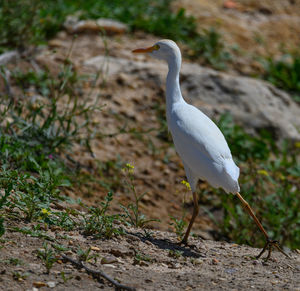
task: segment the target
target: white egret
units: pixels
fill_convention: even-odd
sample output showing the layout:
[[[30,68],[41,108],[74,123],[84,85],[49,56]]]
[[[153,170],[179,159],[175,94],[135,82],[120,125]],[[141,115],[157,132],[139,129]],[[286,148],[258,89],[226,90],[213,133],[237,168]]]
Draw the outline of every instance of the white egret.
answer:
[[[147,53],[153,57],[167,62],[169,70],[166,81],[166,113],[168,128],[171,133],[176,150],[182,160],[185,170],[187,178],[192,190],[194,206],[192,217],[189,224],[182,242],[186,244],[194,221],[199,212],[198,199],[195,191],[198,180],[205,180],[212,186],[217,188],[221,187],[228,193],[233,193],[238,197],[259,228],[263,233],[266,239],[266,243],[258,258],[268,249],[268,254],[267,259],[269,258],[273,247],[275,247],[287,256],[280,247],[277,241],[271,240],[249,205],[239,193],[240,189],[238,181],[239,175],[239,169],[234,162],[228,145],[222,133],[213,121],[198,109],[185,101],[182,96],[179,81],[179,76],[181,65],[181,51],[173,40],[161,40],[152,46],[147,48],[142,48],[133,50],[134,53]]]

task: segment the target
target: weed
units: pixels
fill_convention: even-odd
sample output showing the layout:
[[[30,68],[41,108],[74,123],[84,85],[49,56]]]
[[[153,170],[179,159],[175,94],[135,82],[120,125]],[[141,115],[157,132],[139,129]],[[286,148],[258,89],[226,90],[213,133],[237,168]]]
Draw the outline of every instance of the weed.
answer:
[[[271,57],[264,60],[265,72],[264,78],[272,83],[276,86],[287,91],[291,92],[291,96],[293,97],[295,101],[300,102],[300,56],[299,51],[295,53],[290,53],[286,54],[279,60],[275,60]]]
[[[0,237],[4,235],[5,231],[4,223],[4,219],[2,216],[0,219]]]
[[[123,169],[122,171],[124,172],[126,185],[129,190],[133,194],[134,198],[134,203],[129,203],[128,206],[121,205],[121,207],[124,211],[125,212],[124,216],[128,224],[133,226],[138,227],[144,228],[147,224],[153,221],[160,221],[156,219],[147,219],[145,215],[140,213],[140,203],[143,197],[145,196],[146,192],[139,195],[137,193],[134,182],[134,166],[128,163],[127,163]]]
[[[79,247],[77,251],[78,260],[81,261],[87,262],[92,260],[93,259],[96,264],[97,260],[97,259],[99,256],[98,254],[94,254],[92,253],[91,255],[91,247],[88,248],[84,250]]]
[[[43,245],[43,249],[41,249],[37,250],[37,256],[42,260],[45,265],[46,269],[46,273],[49,274],[50,271],[53,266],[54,263],[57,262],[58,259],[51,247],[50,248],[46,242],[44,242]]]
[[[83,233],[86,235],[93,235],[99,237],[110,238],[114,235],[122,234],[123,232],[122,228],[116,228],[114,225],[115,222],[120,220],[119,215],[109,215],[106,213],[109,207],[110,203],[113,199],[113,193],[109,192],[105,198],[103,202],[100,203],[100,207],[95,207],[93,206],[88,208],[88,213],[81,214],[83,221]]]
[[[2,263],[4,263],[16,266],[21,265],[25,264],[24,263],[21,259],[15,258],[11,257],[13,258],[5,259],[7,260],[2,260]]]
[[[74,229],[75,223],[68,211],[51,213],[50,204],[59,200],[66,200],[61,195],[62,188],[71,186],[71,173],[61,156],[62,152],[66,153],[71,150],[74,144],[86,145],[87,150],[91,152],[89,143],[96,129],[96,124],[92,119],[93,113],[100,111],[99,100],[92,101],[87,98],[81,98],[82,84],[82,79],[74,69],[70,61],[66,59],[60,73],[56,76],[51,74],[46,70],[37,73],[33,71],[22,72],[16,70],[11,72],[11,78],[15,85],[19,87],[18,96],[1,96],[0,102],[0,189],[6,189],[0,193],[0,236],[4,233],[5,212],[9,212],[9,216],[23,216],[26,221],[40,221],[52,225],[58,225],[66,229]]]
[[[187,193],[191,193],[191,189],[190,185],[187,181],[183,180],[182,179],[181,184],[184,185],[184,194],[182,204],[182,214],[180,219],[179,217],[179,219],[172,216],[170,216],[171,221],[174,221],[169,224],[175,228],[175,232],[179,240],[181,240],[183,237],[185,233],[184,230],[187,224],[186,220],[185,222],[186,211],[184,207],[186,203],[186,195]]]
[[[134,265],[143,265],[143,262],[152,262],[152,261],[151,257],[148,256],[139,252],[138,252],[134,249],[135,254],[134,261]]]
[[[61,270],[60,275],[61,277],[64,282],[65,283],[71,279],[73,278],[73,277],[71,274],[68,278],[63,270],[62,272]]]
[[[12,231],[19,232],[24,234],[29,235],[32,237],[35,237],[44,239],[50,241],[54,241],[54,238],[51,237],[41,230],[40,229],[40,225],[38,224],[37,226],[32,229],[25,227],[21,228],[17,227],[10,229]]]
[[[70,0],[56,0],[50,1],[32,0],[18,0],[14,1],[3,1],[5,3],[0,11],[0,49],[10,48],[12,47],[23,48],[31,44],[35,44],[43,42],[50,37],[54,36],[62,27],[65,20],[68,15],[74,14],[80,10],[80,19],[86,19],[90,18],[95,19],[100,17],[117,19],[128,24],[132,31],[139,30],[143,30],[147,32],[177,41],[181,41],[189,47],[189,56],[193,58],[201,58],[204,63],[223,69],[226,63],[230,58],[229,54],[224,45],[220,35],[215,29],[203,30],[201,34],[197,30],[196,19],[192,16],[188,16],[183,8],[174,11],[171,4],[173,0],[145,0],[141,1],[129,0],[125,2],[118,0],[79,0],[75,2]]]
[[[189,57],[193,59],[201,57],[203,63],[208,64],[217,69],[222,70],[226,69],[226,64],[232,59],[231,55],[227,49],[226,49],[224,44],[222,40],[221,34],[217,32],[217,31],[214,27],[209,29],[204,29],[202,34],[197,35],[197,37],[189,39],[187,43],[191,49],[189,52]]]
[[[173,258],[177,259],[181,257],[183,253],[183,251],[175,250],[169,250],[168,256]]]
[[[171,221],[170,225],[175,227],[175,232],[177,236],[180,240],[183,238],[185,232],[184,231],[185,228],[187,224],[185,220],[184,222],[184,215],[179,219],[178,219],[172,216],[170,217],[172,222]]]
[[[14,280],[21,281],[25,280],[29,275],[29,273],[25,272],[13,271],[12,274]]]

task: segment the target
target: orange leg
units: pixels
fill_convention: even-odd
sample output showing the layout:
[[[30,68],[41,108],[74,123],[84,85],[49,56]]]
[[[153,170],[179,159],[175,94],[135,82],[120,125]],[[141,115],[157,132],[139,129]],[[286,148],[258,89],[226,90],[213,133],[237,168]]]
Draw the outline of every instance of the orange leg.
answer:
[[[193,192],[193,203],[194,205],[192,217],[189,223],[188,227],[184,236],[184,237],[180,243],[183,244],[187,244],[188,237],[195,219],[197,216],[199,212],[198,198],[196,193]]]
[[[270,258],[273,247],[277,248],[277,249],[287,257],[289,257],[281,248],[279,245],[278,241],[274,240],[271,240],[268,235],[264,228],[254,213],[252,209],[246,200],[245,201],[238,191],[236,194],[238,198],[239,198],[247,212],[248,212],[264,235],[266,239],[266,243],[264,247],[258,256],[256,257],[257,259],[261,257],[266,250],[268,249],[268,254],[266,258],[267,261]]]

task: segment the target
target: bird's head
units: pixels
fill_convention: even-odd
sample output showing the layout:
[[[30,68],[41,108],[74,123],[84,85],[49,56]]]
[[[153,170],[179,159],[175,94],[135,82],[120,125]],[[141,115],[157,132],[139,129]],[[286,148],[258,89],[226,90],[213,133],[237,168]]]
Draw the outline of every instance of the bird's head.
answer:
[[[174,41],[165,39],[167,40],[161,40],[157,42],[152,46],[151,47],[143,48],[136,49],[131,52],[136,53],[147,53],[153,57],[159,59],[165,60],[168,62],[173,59],[181,59],[181,55],[180,50],[176,43]]]

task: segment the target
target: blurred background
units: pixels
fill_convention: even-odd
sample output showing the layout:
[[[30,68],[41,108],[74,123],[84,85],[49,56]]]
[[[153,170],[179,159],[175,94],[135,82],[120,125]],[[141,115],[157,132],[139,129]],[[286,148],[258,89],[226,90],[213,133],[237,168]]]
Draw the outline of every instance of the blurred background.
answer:
[[[235,160],[241,170],[240,181],[241,193],[253,208],[272,238],[279,240],[284,246],[294,249],[300,246],[300,46],[300,0],[270,1],[239,0],[234,1],[176,0],[83,0],[2,0],[0,6],[0,194],[0,236],[16,216],[30,223],[40,222],[66,230],[80,229],[87,234],[96,234],[103,237],[118,234],[114,223],[173,231],[181,237],[190,218],[193,207],[182,164],[176,153],[166,125],[164,93],[166,66],[146,56],[131,55],[131,49],[152,45],[161,38],[168,38],[177,42],[184,54],[181,81],[184,97],[215,120],[225,135]],[[264,238],[234,196],[200,181],[198,189],[201,209],[192,233],[205,239],[224,240],[263,247]],[[57,204],[64,205],[62,209],[53,210]],[[81,218],[79,211],[85,211]]]

